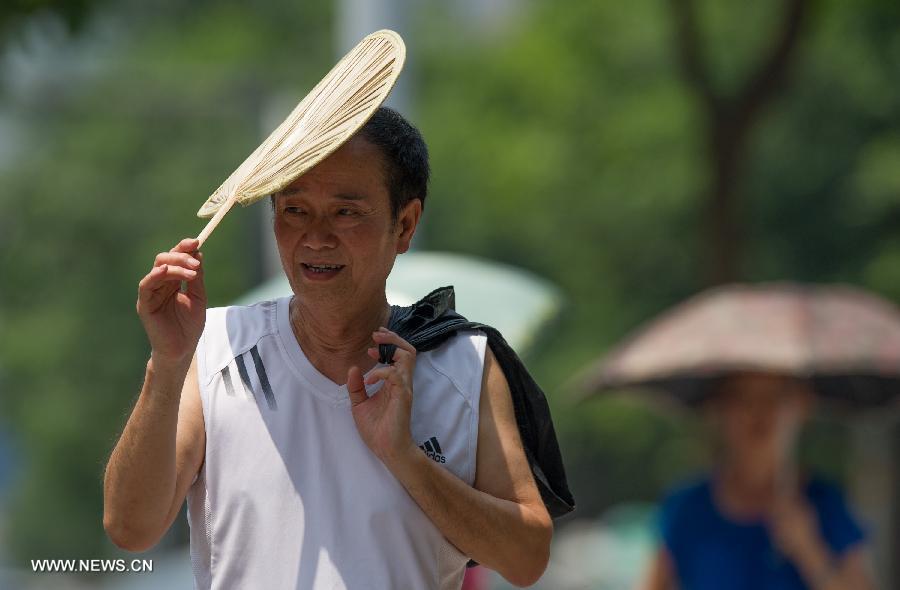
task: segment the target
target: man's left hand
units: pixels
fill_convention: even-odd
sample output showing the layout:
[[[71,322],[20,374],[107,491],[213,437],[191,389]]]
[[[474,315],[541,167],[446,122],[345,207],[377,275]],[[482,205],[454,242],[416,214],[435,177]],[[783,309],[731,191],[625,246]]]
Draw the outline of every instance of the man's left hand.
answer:
[[[378,344],[395,344],[396,348],[392,365],[375,369],[364,380],[361,370],[355,366],[348,370],[347,388],[351,402],[353,417],[360,435],[366,444],[389,469],[418,450],[411,436],[410,424],[413,390],[413,375],[416,359],[416,349],[395,333],[385,328],[381,328],[372,334],[376,346],[368,350],[369,357],[378,358]],[[383,386],[369,398],[364,386],[373,384],[381,380]]]

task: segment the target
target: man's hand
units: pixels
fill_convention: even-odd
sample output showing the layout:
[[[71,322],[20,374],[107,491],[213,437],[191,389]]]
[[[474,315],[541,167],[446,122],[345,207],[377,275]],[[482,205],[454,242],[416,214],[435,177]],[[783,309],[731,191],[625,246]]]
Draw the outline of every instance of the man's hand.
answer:
[[[393,365],[373,370],[364,381],[361,370],[356,366],[349,368],[347,386],[352,406],[352,413],[358,430],[365,443],[388,468],[419,451],[411,437],[410,424],[413,393],[412,389],[416,355],[415,349],[398,335],[383,327],[372,334],[375,344],[393,344],[397,346],[393,359]],[[364,386],[373,384],[383,379],[382,387],[369,398]],[[369,356],[378,359],[378,346],[368,349]]]
[[[207,300],[203,281],[202,256],[196,249],[199,244],[197,240],[188,238],[183,240],[168,252],[158,254],[150,272],[140,281],[136,308],[150,341],[154,363],[172,366],[188,366],[204,328]],[[188,283],[186,291],[181,293],[181,281]]]
[[[385,384],[371,398],[367,397],[360,369],[353,366],[348,373],[348,387],[354,419],[361,436],[450,543],[465,555],[498,572],[515,586],[529,586],[539,579],[547,565],[553,526],[535,483],[520,439],[508,383],[490,348],[486,349],[480,396],[476,475],[473,487],[427,457],[416,447],[410,432],[413,370],[415,366],[415,349],[395,333],[382,329],[373,335],[374,342],[395,344],[394,366],[373,370],[366,381],[372,384],[382,378]],[[372,358],[378,358],[377,347],[367,351]]]

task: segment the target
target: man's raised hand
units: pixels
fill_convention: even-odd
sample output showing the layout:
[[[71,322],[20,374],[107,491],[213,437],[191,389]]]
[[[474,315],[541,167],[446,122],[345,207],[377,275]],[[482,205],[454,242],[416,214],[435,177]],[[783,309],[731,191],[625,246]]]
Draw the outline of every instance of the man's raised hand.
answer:
[[[188,238],[183,240],[168,252],[158,254],[149,273],[140,280],[136,308],[151,344],[153,362],[173,366],[188,365],[204,328],[207,301],[203,278],[202,254],[197,251],[199,243],[196,239]],[[188,286],[185,291],[181,291],[182,281]]]

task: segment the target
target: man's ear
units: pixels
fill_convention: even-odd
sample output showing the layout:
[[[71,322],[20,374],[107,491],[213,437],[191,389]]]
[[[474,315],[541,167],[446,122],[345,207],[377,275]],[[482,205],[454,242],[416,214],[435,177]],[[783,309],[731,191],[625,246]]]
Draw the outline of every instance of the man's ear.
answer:
[[[418,223],[422,213],[422,202],[419,198],[414,198],[405,205],[398,214],[398,216],[395,226],[398,232],[397,254],[402,254],[408,251]]]

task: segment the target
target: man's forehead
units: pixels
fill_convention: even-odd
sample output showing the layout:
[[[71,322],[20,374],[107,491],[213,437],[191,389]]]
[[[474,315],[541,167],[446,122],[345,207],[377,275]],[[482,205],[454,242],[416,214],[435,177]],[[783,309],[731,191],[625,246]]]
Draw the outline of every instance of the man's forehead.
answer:
[[[313,191],[309,191],[302,183],[293,183],[274,194],[275,198],[287,198],[304,196],[313,194]],[[346,190],[341,190],[337,192],[324,195],[332,199],[347,201],[361,201],[367,198],[364,192],[360,191]]]
[[[324,195],[334,198],[339,198],[349,200],[363,200],[370,191],[366,182],[348,175],[331,175],[327,177],[315,174],[310,171],[296,179],[275,194],[276,197],[295,197],[310,195]]]
[[[381,165],[381,154],[379,149],[361,136],[356,135],[329,156],[279,191],[275,195],[291,196],[301,194],[309,190],[310,186],[321,183],[333,185],[336,190],[352,200],[364,197],[369,184],[373,181],[381,185],[383,181],[383,169]]]

